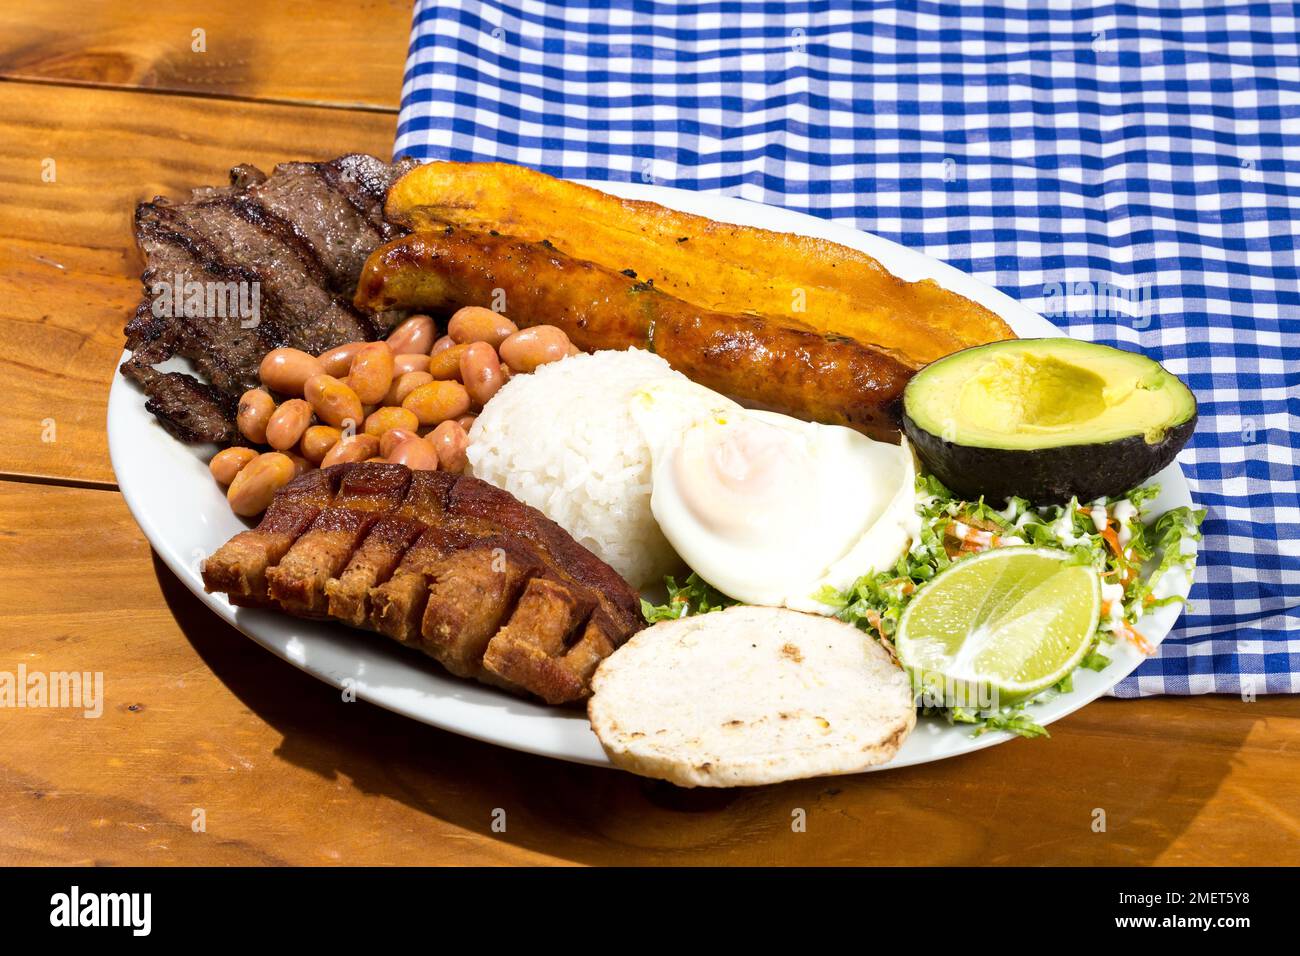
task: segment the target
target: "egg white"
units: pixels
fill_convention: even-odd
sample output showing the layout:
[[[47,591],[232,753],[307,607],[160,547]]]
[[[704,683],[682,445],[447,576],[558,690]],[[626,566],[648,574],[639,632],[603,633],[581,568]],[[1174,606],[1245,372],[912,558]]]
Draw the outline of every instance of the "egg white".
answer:
[[[915,506],[915,465],[910,448],[877,442],[845,427],[808,423],[784,415],[748,409],[684,378],[652,383],[635,396],[632,411],[652,456],[651,510],[662,531],[682,559],[715,588],[741,602],[823,613],[832,610],[814,597],[825,586],[845,588],[859,576],[892,567],[920,531]]]

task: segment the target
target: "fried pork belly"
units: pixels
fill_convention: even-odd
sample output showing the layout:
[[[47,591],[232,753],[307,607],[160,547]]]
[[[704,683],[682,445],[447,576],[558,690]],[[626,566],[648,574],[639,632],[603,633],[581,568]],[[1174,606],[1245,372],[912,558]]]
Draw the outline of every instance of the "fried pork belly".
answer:
[[[202,574],[207,591],[224,593],[237,605],[275,607],[300,617],[327,618],[385,635],[436,659],[450,672],[561,705],[586,699],[595,667],[643,625],[638,595],[621,577],[542,514],[485,481],[438,472],[411,471],[402,466],[367,462],[341,465],[308,473],[281,490],[257,527],[234,536],[205,562]]]
[[[329,580],[325,588],[329,616],[355,627],[365,627],[368,619],[371,589],[388,581],[408,551],[428,528],[423,519],[443,514],[455,477],[446,473],[419,471],[411,473],[406,497],[398,508],[379,517],[369,532],[354,551],[340,575]]]
[[[268,571],[276,566],[334,498],[342,473],[334,468],[306,473],[278,493],[256,529],[239,533],[221,548],[222,561],[205,563],[204,572],[205,587],[208,591],[226,593],[231,604],[258,607],[272,604],[268,589]]]
[[[408,488],[411,473],[366,470],[343,475],[338,493],[329,507],[323,510],[277,565],[267,571],[270,597],[282,607],[300,616],[324,616],[327,610],[326,584],[342,571],[354,552],[381,514],[401,504]]]

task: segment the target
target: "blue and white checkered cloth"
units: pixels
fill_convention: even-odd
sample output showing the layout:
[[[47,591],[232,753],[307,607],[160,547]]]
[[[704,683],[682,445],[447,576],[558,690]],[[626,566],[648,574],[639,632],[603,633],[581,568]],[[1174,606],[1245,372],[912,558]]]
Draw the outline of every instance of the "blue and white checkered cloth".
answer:
[[[1117,695],[1296,692],[1300,687],[1300,287],[1296,235],[1300,228],[1300,53],[1296,6],[1280,3],[1024,0],[976,5],[912,2],[614,2],[418,0],[395,152],[423,158],[511,161],[570,178],[653,181],[694,190],[715,190],[832,219],[924,251],[997,286],[1081,338],[1143,350],[1188,382],[1200,401],[1201,425],[1180,459],[1197,503],[1209,510],[1192,603],[1156,656],[1118,686]]]

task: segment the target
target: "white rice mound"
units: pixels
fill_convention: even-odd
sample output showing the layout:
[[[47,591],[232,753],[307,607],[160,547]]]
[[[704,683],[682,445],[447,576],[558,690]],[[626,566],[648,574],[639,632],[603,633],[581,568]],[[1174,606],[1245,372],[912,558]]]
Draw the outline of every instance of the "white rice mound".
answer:
[[[576,355],[541,367],[531,374],[514,376],[487,404],[469,431],[468,465],[472,475],[502,488],[545,514],[639,589],[660,584],[664,575],[681,569],[681,563],[651,514],[651,458],[649,448],[629,409],[633,394],[652,382],[680,375],[660,357],[642,349]]]

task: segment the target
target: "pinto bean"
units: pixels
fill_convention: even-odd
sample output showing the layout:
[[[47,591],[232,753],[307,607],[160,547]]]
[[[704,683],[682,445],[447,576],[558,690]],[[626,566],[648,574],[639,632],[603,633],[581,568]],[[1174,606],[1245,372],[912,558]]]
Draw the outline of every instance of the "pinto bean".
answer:
[[[379,449],[379,439],[372,435],[362,433],[343,438],[325,455],[321,462],[321,467],[325,468],[337,464],[364,461],[376,456]]]
[[[359,341],[338,346],[323,353],[318,357],[321,364],[323,373],[339,378],[346,376],[358,351],[368,343]]]
[[[403,441],[396,445],[387,458],[390,463],[403,465],[414,470],[437,470],[439,465],[439,457],[430,443],[417,436]]]
[[[375,403],[381,401],[390,387],[394,373],[394,355],[386,342],[373,342],[365,345],[359,350],[353,360],[347,381],[348,385],[363,403]]]
[[[448,334],[454,342],[462,344],[477,342],[486,342],[495,349],[508,337],[518,331],[518,326],[503,315],[488,309],[476,306],[468,306],[460,309],[452,315],[448,323]]]
[[[418,428],[419,422],[416,414],[404,407],[381,407],[366,418],[364,425],[364,432],[380,438],[387,432],[394,429],[402,429],[413,432]]]
[[[393,375],[397,377],[411,371],[428,371],[430,363],[430,356],[426,354],[414,353],[396,354],[394,358]]]
[[[273,448],[279,451],[287,451],[295,446],[311,423],[313,411],[311,405],[303,399],[292,399],[280,405],[272,415],[265,429],[266,441]]]
[[[308,379],[304,388],[305,397],[321,420],[336,427],[343,427],[345,422],[351,421],[355,428],[363,419],[363,409],[361,400],[347,384],[328,374],[321,374]]]
[[[240,516],[251,517],[259,514],[266,510],[277,491],[293,479],[295,471],[294,461],[288,456],[279,452],[269,452],[260,455],[242,468],[234,478],[227,491],[227,499],[233,511]]]
[[[384,433],[380,438],[380,456],[386,459],[391,455],[396,446],[410,438],[421,438],[416,431],[396,428]]]
[[[436,338],[434,321],[427,315],[413,315],[396,327],[386,340],[394,355],[417,353],[428,354]]]
[[[426,371],[411,371],[403,374],[395,378],[383,402],[384,406],[400,406],[407,395],[416,388],[433,381],[433,376]]]
[[[295,348],[281,347],[272,350],[265,355],[260,365],[259,373],[262,384],[280,394],[298,397],[303,394],[303,388],[307,379],[324,371],[321,361],[308,353]]]
[[[486,342],[479,341],[468,345],[460,358],[460,377],[473,402],[480,407],[485,406],[505,382],[501,372],[501,362],[494,348]]]
[[[315,464],[319,464],[328,452],[342,437],[341,429],[327,425],[313,425],[306,429],[300,441],[299,450],[303,457]]]
[[[404,399],[402,407],[411,411],[415,414],[420,425],[427,426],[439,424],[448,419],[454,419],[468,412],[470,405],[470,397],[464,386],[457,382],[443,381],[434,381],[416,388]]]
[[[433,378],[439,380],[448,380],[457,379],[460,374],[460,358],[470,346],[466,344],[456,344],[431,356],[428,371]]]
[[[516,332],[503,341],[499,348],[502,359],[515,372],[531,372],[542,365],[564,358],[568,353],[571,343],[566,334],[556,326],[538,325]]]
[[[437,454],[439,462],[443,470],[460,475],[468,464],[466,452],[469,442],[467,432],[457,422],[448,420],[441,423],[429,433],[426,439],[433,447]]]
[[[243,467],[253,460],[258,457],[258,452],[250,447],[234,446],[219,451],[210,461],[209,465],[210,471],[216,481],[223,486],[228,486]]]
[[[237,425],[241,434],[250,441],[256,444],[266,444],[266,427],[275,409],[275,401],[265,389],[250,389],[240,396],[237,413]]]

